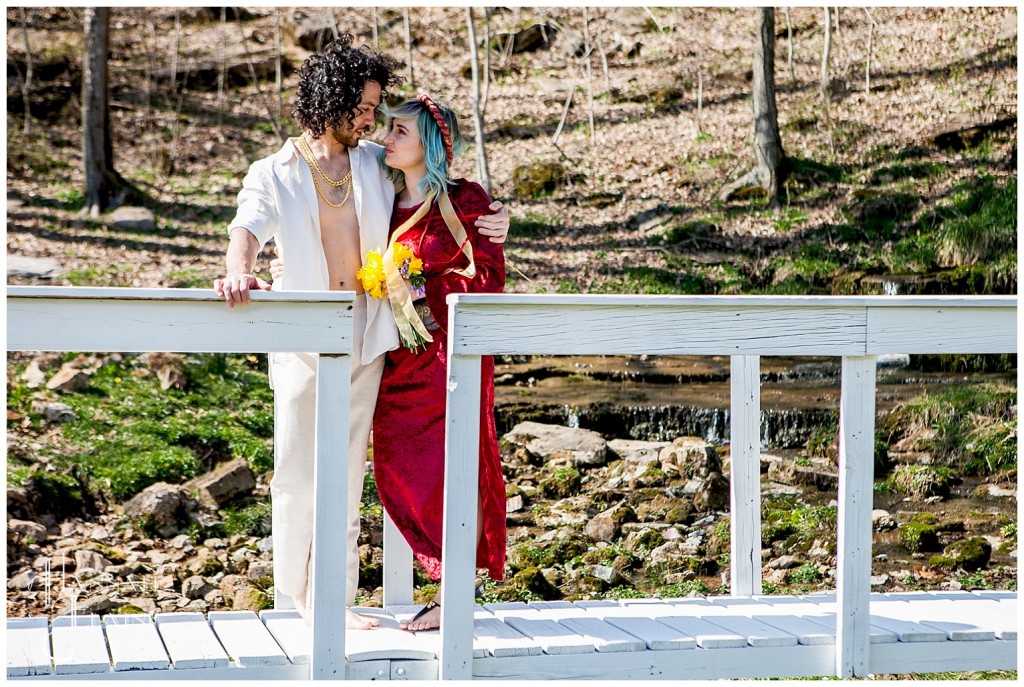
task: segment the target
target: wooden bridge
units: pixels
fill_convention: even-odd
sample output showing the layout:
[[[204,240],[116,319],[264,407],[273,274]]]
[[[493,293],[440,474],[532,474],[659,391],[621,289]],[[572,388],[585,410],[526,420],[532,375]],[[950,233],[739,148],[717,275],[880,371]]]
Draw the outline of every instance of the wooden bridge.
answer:
[[[305,626],[292,610],[144,616],[8,619],[8,677],[46,677],[244,679],[691,678],[834,676],[1016,668],[1016,592],[930,592],[875,594],[869,593],[876,356],[889,353],[1016,353],[1016,298],[1010,297],[681,297],[464,295],[450,298],[448,413],[442,630],[415,634],[397,630],[397,622],[413,612],[411,552],[386,520],[384,609],[365,610],[382,616],[380,630],[345,633],[341,575],[326,585],[328,571],[345,569],[345,547],[327,536],[345,514],[347,426],[317,422],[316,516],[312,588],[313,626]],[[476,605],[473,598],[474,558],[475,525],[480,355],[519,354],[584,354],[731,355],[731,597]],[[342,293],[257,294],[251,307],[229,310],[208,291],[10,287],[8,291],[8,350],[269,352],[320,351],[317,416],[326,418],[347,411],[352,294]],[[759,356],[842,356],[836,593],[794,597],[761,595],[759,456]]]

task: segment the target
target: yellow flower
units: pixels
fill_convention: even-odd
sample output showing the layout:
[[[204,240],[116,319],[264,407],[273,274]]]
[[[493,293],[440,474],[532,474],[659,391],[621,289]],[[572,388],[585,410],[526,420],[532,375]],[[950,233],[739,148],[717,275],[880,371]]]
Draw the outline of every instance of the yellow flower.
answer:
[[[361,282],[365,291],[375,298],[383,298],[386,281],[386,277],[383,267],[383,260],[380,250],[368,253],[366,257],[364,266],[357,271],[356,276]]]

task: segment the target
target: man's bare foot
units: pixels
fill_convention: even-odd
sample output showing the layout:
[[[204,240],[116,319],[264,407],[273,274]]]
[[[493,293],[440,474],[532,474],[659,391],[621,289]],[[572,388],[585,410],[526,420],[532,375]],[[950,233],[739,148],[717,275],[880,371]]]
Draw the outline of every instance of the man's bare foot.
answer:
[[[365,630],[372,629],[380,625],[380,620],[374,617],[358,614],[346,608],[346,629]]]
[[[305,591],[300,595],[291,597],[295,609],[306,625],[312,625],[312,620],[311,615],[305,604]]]
[[[411,619],[399,625],[402,630],[415,631],[424,631],[436,629],[440,628],[441,616],[441,606],[434,599]]]

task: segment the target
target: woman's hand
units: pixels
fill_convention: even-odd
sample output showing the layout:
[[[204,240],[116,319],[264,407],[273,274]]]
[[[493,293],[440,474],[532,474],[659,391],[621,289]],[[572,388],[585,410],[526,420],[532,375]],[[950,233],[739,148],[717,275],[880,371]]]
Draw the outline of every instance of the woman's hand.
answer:
[[[284,276],[284,261],[280,258],[274,258],[270,263],[270,271],[273,281],[279,281]]]
[[[479,217],[475,223],[481,235],[487,236],[492,243],[503,244],[507,237],[510,226],[510,222],[509,215],[507,210],[500,201],[495,201],[490,204],[489,208],[494,214]]]

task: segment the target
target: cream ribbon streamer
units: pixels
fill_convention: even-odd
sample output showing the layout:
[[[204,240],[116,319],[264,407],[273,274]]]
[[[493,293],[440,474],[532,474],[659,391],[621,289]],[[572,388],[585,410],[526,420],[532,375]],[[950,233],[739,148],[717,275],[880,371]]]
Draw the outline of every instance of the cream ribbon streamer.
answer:
[[[414,348],[417,342],[433,342],[432,338],[415,309],[411,292],[394,259],[394,247],[397,239],[425,216],[430,209],[435,199],[435,195],[429,195],[414,214],[393,232],[387,249],[382,260],[386,280],[388,296],[402,342],[410,348]],[[469,261],[467,268],[448,270],[466,278],[474,278],[476,274],[472,246],[468,240],[468,234],[456,214],[446,191],[443,191],[438,204],[443,218],[450,232]]]

